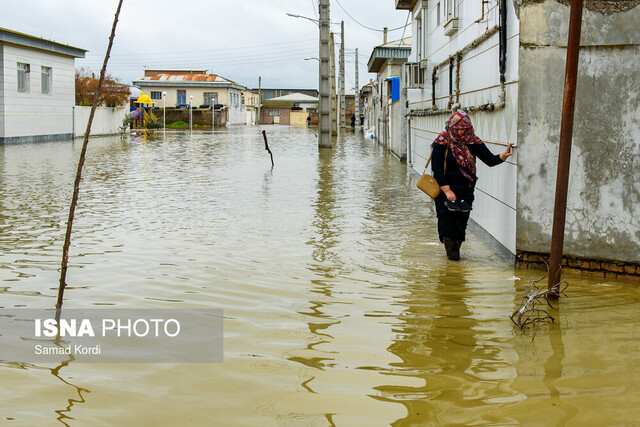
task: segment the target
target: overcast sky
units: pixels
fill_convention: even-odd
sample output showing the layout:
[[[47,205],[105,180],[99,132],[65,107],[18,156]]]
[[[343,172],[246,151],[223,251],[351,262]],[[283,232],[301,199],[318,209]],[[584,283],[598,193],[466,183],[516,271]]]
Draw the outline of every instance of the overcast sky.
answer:
[[[182,68],[205,69],[252,88],[258,86],[258,76],[262,76],[262,86],[266,88],[318,88],[318,61],[303,59],[318,56],[318,28],[312,21],[286,16],[287,12],[317,19],[317,0],[187,0],[180,2],[173,0],[124,0],[107,72],[128,84],[142,76],[145,68]],[[102,64],[118,0],[3,0],[14,5],[4,5],[0,18],[1,27],[89,50],[85,59],[76,60],[76,68],[84,67],[98,73]],[[331,21],[345,23],[345,86],[349,89],[355,86],[354,49],[359,49],[360,85],[366,84],[373,75],[368,74],[366,65],[374,47],[382,43],[384,33],[366,28],[378,29],[403,27],[407,22],[408,11],[395,10],[395,0],[331,0]],[[389,32],[389,41],[402,38],[403,28]],[[332,31],[340,33],[340,25],[332,25]],[[410,35],[410,28],[406,27],[405,37]],[[341,41],[336,33],[336,42]]]

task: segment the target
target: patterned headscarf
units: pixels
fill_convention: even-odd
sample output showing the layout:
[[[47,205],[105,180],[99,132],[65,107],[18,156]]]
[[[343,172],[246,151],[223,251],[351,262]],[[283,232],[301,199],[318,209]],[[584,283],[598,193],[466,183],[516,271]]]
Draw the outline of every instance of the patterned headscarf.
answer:
[[[470,144],[479,144],[483,141],[476,136],[470,119],[467,113],[462,110],[459,110],[450,117],[448,128],[439,135],[434,142],[441,144],[449,144],[449,148],[457,162],[460,171],[469,181],[474,182],[476,179],[476,170],[475,159],[467,147]],[[460,135],[456,131],[464,128],[464,134]]]

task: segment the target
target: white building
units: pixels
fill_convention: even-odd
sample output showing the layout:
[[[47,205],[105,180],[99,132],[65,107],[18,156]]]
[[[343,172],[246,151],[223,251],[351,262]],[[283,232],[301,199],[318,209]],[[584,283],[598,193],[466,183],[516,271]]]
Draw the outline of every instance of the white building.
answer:
[[[223,113],[226,120],[232,124],[244,124],[248,122],[243,93],[247,91],[246,87],[216,74],[207,74],[207,70],[145,70],[145,75],[140,79],[133,81],[133,85],[139,88],[145,93],[149,93],[156,107],[160,108],[164,106],[176,108],[186,108],[190,105],[194,108],[204,107],[208,108],[213,104],[221,104]],[[163,92],[166,92],[166,96],[163,100]]]
[[[72,138],[74,133],[75,75],[75,58],[84,58],[86,50],[6,29],[0,27],[0,143],[6,143],[51,140]]]
[[[401,98],[401,81],[402,67],[411,53],[411,36],[400,40],[385,43],[379,46],[375,47],[368,62],[368,72],[377,74],[375,83],[372,87],[373,93],[372,115],[374,122],[369,124],[374,128],[375,138],[381,146],[386,147],[400,159],[404,161],[407,155],[405,137],[406,132],[405,111]]]

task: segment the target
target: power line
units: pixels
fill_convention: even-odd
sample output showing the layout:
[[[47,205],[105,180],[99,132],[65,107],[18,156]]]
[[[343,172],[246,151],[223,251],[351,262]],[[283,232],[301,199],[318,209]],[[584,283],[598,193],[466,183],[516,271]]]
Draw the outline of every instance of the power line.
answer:
[[[335,0],[339,6],[344,12],[348,16],[355,22],[359,25],[365,28],[373,31],[384,32],[384,30],[369,27],[363,24],[358,21],[350,14],[349,14],[341,4],[339,0]],[[406,28],[408,24],[408,23],[404,25],[404,26],[391,29],[387,29],[387,31],[393,31]]]
[[[133,56],[140,57],[147,56],[170,55],[175,55],[179,54],[181,55],[195,53],[207,53],[220,52],[232,50],[262,48],[272,46],[286,45],[289,46],[297,44],[306,44],[312,42],[317,43],[317,38],[315,39],[307,39],[290,42],[272,43],[259,45],[241,46],[226,48],[204,50],[192,51],[185,51],[175,52],[177,51],[151,53],[145,52],[117,54],[120,56]],[[87,54],[86,57],[96,56],[97,57],[103,58],[103,54]]]

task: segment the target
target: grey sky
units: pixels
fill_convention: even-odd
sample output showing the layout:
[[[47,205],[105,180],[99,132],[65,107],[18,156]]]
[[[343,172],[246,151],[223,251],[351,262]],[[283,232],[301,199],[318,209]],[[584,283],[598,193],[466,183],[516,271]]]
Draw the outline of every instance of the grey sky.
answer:
[[[108,71],[126,84],[143,75],[143,68],[184,68],[207,69],[249,87],[258,87],[258,76],[262,76],[262,87],[316,88],[318,62],[304,58],[318,56],[318,30],[315,24],[305,19],[288,17],[286,12],[317,19],[317,0],[187,0],[180,2],[169,0],[124,0]],[[89,50],[86,59],[76,61],[76,67],[85,67],[97,73],[101,67],[118,0],[3,0],[3,9],[0,20],[2,27]],[[352,88],[355,82],[354,49],[359,48],[360,85],[369,81],[366,65],[373,47],[382,43],[382,32],[369,30],[355,22],[344,10],[363,25],[378,29],[403,27],[407,21],[407,11],[395,11],[395,0],[331,0],[331,22],[345,21],[346,75],[346,88]],[[400,29],[389,33],[389,40],[399,39],[404,32]],[[336,34],[341,30],[338,24],[331,27]],[[408,26],[404,37],[411,34]]]

